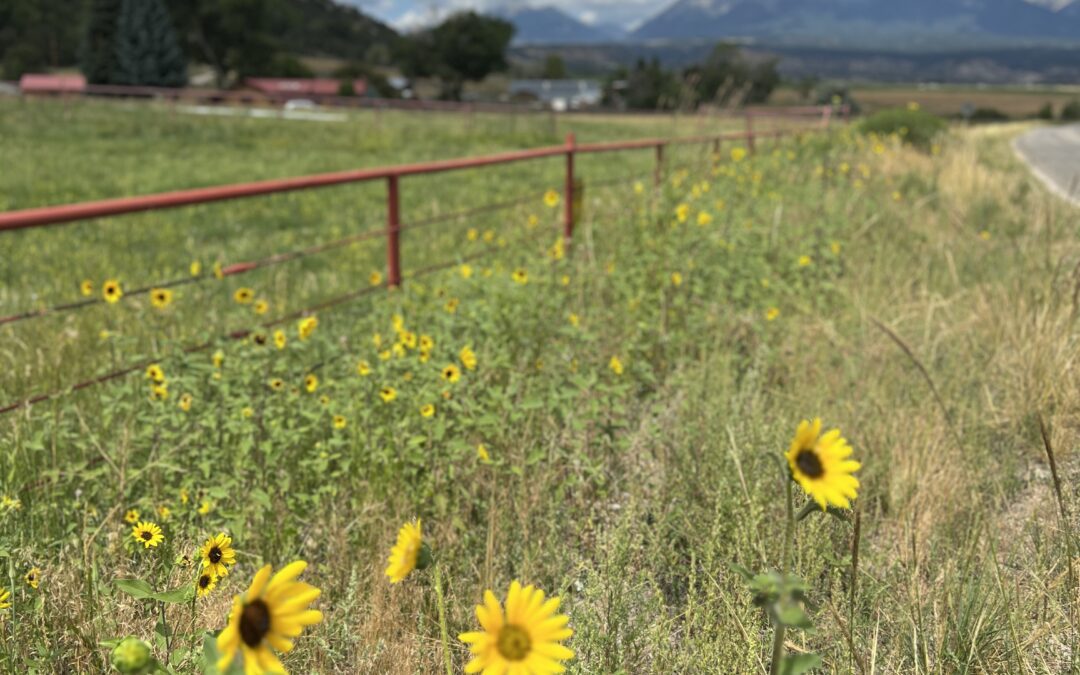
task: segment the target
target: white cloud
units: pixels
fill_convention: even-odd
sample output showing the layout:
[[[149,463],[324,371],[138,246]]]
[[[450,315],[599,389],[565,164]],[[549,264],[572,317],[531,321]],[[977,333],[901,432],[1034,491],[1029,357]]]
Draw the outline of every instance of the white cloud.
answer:
[[[662,7],[674,1],[659,3],[655,0],[401,0],[343,0],[354,5],[401,30],[414,30],[437,22],[455,11],[470,9],[480,11],[508,8],[554,6],[590,24],[600,22],[626,26],[641,22],[657,13]]]

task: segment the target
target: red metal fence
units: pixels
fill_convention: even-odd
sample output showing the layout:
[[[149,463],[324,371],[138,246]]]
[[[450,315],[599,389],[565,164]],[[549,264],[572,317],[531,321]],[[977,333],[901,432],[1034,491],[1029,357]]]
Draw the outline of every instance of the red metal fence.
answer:
[[[715,153],[723,141],[742,141],[752,153],[757,139],[789,135],[806,129],[753,130],[753,119],[760,114],[750,111],[745,114],[747,129],[741,132],[670,138],[659,138],[578,144],[571,133],[561,145],[480,156],[329,173],[300,177],[269,180],[132,197],[36,208],[0,213],[0,234],[21,229],[45,227],[109,216],[179,207],[344,184],[386,180],[386,228],[256,261],[237,263],[222,269],[222,275],[229,276],[321,251],[362,238],[384,236],[386,240],[386,286],[395,287],[402,283],[400,236],[402,230],[399,183],[404,177],[515,163],[551,157],[563,157],[565,161],[562,234],[568,244],[574,233],[575,157],[581,155],[651,149],[656,154],[654,181],[658,186],[663,176],[664,149],[674,145],[711,144]],[[39,395],[0,407],[1,414],[72,391],[117,378],[141,367],[134,366],[70,386],[62,391]],[[35,310],[0,318],[1,325],[95,304],[98,300],[85,300],[41,310]],[[365,294],[368,288],[290,314],[262,326],[268,327]],[[833,111],[831,107],[812,108],[819,118],[821,129],[829,126]],[[455,217],[507,204],[483,206]],[[251,331],[238,331],[226,337],[245,337]],[[192,280],[177,280],[156,286],[178,285]],[[204,350],[209,345],[198,345],[184,351]],[[148,288],[134,290],[131,294],[149,292]],[[805,115],[808,109],[802,108],[796,112]]]

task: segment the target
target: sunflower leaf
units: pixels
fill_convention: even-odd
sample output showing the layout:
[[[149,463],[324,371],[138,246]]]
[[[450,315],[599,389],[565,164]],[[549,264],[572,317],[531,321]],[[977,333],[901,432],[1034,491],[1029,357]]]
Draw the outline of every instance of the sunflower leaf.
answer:
[[[213,633],[207,631],[204,635],[203,651],[204,667],[203,671],[205,675],[243,675],[243,669],[238,664],[235,658],[224,671],[217,669],[217,663],[221,656],[217,646],[217,636]]]
[[[188,602],[192,599],[195,590],[193,585],[188,584],[168,591],[157,592],[150,595],[151,598],[169,604],[178,604]]]
[[[139,579],[119,579],[114,582],[118,589],[137,599],[147,599],[152,597],[154,592],[148,583]]]
[[[804,653],[800,654],[788,654],[783,658],[779,672],[783,675],[801,675],[808,672],[813,669],[821,666],[821,658],[817,654],[809,653]]]

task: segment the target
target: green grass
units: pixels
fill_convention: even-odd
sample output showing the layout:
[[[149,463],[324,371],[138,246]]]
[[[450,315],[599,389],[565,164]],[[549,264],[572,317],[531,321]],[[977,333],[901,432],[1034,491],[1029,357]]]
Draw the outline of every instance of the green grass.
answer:
[[[474,604],[518,578],[561,597],[573,629],[574,673],[766,672],[771,648],[768,622],[730,563],[761,571],[779,566],[785,479],[778,462],[801,418],[818,416],[843,430],[860,462],[858,568],[853,577],[851,524],[816,515],[798,526],[792,569],[808,582],[813,633],[789,631],[789,650],[820,653],[826,673],[1069,673],[1077,645],[1073,526],[1059,517],[1037,422],[1046,420],[1071,515],[1076,413],[1074,313],[1075,214],[1040,191],[1007,150],[1010,129],[952,133],[935,156],[917,153],[888,138],[878,150],[851,131],[768,144],[740,163],[687,153],[657,193],[636,194],[631,181],[589,189],[571,255],[555,262],[546,255],[558,226],[538,195],[558,183],[558,165],[418,183],[415,213],[446,212],[525,189],[537,192],[535,202],[491,219],[415,231],[406,243],[407,268],[484,249],[465,232],[490,229],[508,245],[474,262],[470,279],[454,267],[322,313],[314,336],[302,343],[290,321],[286,350],[224,341],[220,380],[207,352],[181,355],[176,346],[252,322],[250,310],[229,300],[240,282],[270,299],[273,313],[364,284],[382,255],[378,245],[184,290],[164,315],[138,301],[0,328],[9,369],[0,390],[20,393],[154,352],[168,376],[170,399],[154,404],[140,374],[0,419],[0,493],[21,498],[23,508],[0,515],[0,546],[15,607],[4,611],[4,669],[101,671],[109,651],[100,642],[131,634],[151,640],[160,659],[171,657],[154,631],[159,608],[116,591],[115,578],[139,577],[160,589],[190,585],[193,572],[171,563],[211,534],[227,529],[237,542],[239,564],[210,599],[168,607],[171,656],[178,672],[198,671],[203,633],[222,627],[230,602],[260,564],[305,559],[326,621],[301,638],[285,662],[292,672],[442,673],[444,658],[431,570],[390,587],[381,571],[399,525],[419,516],[443,576],[449,635],[475,629]],[[11,236],[2,307],[21,307],[27,298],[70,295],[82,277],[182,273],[190,258],[230,260],[352,231],[361,191],[351,188],[186,213],[179,211]],[[272,123],[273,134],[253,138],[248,161],[330,162],[301,149],[328,129]],[[145,117],[146,132],[169,138],[161,126],[189,124],[191,153],[242,137],[253,122]],[[149,515],[162,504],[172,508],[161,549],[134,550],[122,514],[133,507]],[[130,148],[159,189],[179,170],[185,184],[200,175],[190,165],[146,143]],[[382,361],[395,314],[436,344],[427,362],[416,352]],[[652,160],[605,157],[582,170],[588,180],[650,172]],[[72,116],[71,147],[114,121],[99,108],[44,110]],[[21,129],[16,147],[58,130],[8,110],[1,124]],[[438,376],[468,344],[480,363],[452,385]],[[242,151],[221,147],[212,172],[240,171]],[[429,157],[438,129],[403,143]],[[20,578],[33,564],[43,568],[41,588],[32,592]],[[458,673],[468,656],[453,638],[450,657]],[[82,180],[59,164],[57,185]],[[376,393],[388,384],[399,399],[384,405]],[[311,372],[321,380],[313,395],[300,388]],[[28,188],[22,205],[51,201]],[[194,395],[190,413],[175,406],[184,392]],[[356,375],[359,359],[371,362],[372,376]],[[280,394],[266,386],[276,376],[288,383]],[[432,420],[417,412],[427,402],[438,406]],[[491,463],[477,461],[478,443],[489,449]],[[626,365],[621,376],[608,367],[613,355]],[[690,208],[686,224],[673,215],[682,203]],[[527,285],[510,279],[518,268],[528,271]],[[903,349],[874,323],[894,331]],[[102,345],[102,326],[117,334]]]

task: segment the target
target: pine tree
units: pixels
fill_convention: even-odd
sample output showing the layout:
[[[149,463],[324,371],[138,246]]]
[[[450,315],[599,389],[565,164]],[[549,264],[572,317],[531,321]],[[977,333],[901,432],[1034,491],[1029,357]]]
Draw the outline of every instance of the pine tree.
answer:
[[[118,21],[122,0],[91,0],[89,4],[89,14],[81,51],[81,69],[88,82],[92,84],[110,84],[116,68],[116,38]]]
[[[162,0],[122,0],[115,43],[116,66],[111,79],[115,84],[172,87],[183,86],[187,80],[185,59],[179,47],[171,19]]]

